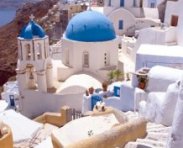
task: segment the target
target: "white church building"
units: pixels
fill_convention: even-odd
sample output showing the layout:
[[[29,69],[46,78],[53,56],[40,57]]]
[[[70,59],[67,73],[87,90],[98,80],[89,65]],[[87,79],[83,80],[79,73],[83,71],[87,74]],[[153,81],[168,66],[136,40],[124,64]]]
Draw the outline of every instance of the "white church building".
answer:
[[[63,81],[70,76],[75,73],[83,71],[83,72],[87,71],[99,76],[102,78],[106,76],[109,70],[116,69],[118,62],[118,39],[116,35],[112,24],[107,17],[98,12],[94,11],[86,11],[79,14],[72,18],[68,25],[64,35],[61,40],[62,42],[62,62],[64,65],[64,67],[59,68],[60,73],[58,73],[58,79]]]
[[[20,109],[23,114],[29,117],[33,117],[46,111],[56,111],[63,105],[67,105],[78,110],[81,110],[83,93],[91,86],[97,87],[101,87],[101,82],[107,79],[107,73],[111,70],[118,68],[118,44],[119,42],[112,23],[106,16],[98,12],[90,10],[80,13],[71,19],[63,36],[58,47],[61,52],[53,56],[49,46],[49,38],[45,33],[44,29],[31,19],[29,23],[23,28],[18,38],[18,62],[16,72],[17,70],[17,78],[20,94]]]

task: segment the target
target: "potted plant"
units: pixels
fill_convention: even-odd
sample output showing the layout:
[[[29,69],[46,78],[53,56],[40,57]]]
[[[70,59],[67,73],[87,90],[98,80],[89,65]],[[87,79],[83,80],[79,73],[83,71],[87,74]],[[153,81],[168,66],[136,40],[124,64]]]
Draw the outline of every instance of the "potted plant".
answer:
[[[113,70],[112,70],[107,74],[109,83],[112,83],[115,77],[115,74]]]
[[[124,76],[122,71],[118,69],[117,68],[114,72],[114,73],[116,80],[116,81],[123,80],[123,76]]]

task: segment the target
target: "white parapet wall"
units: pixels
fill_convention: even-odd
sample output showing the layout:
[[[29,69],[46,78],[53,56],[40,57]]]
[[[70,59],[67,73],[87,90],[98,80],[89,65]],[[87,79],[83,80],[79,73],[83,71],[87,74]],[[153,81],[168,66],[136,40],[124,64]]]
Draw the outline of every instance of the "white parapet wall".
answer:
[[[81,110],[82,106],[82,101],[83,93],[81,94],[76,94],[64,95],[48,93],[38,91],[30,90],[24,90],[24,92],[22,92],[20,99],[20,107],[21,105],[20,111],[22,114],[30,118],[33,118],[37,116],[42,114],[42,113],[50,111],[54,112],[58,112],[62,106],[66,105],[77,110]]]
[[[131,37],[133,38],[129,37],[123,36],[121,41],[122,43],[122,50],[121,50],[124,55],[125,55],[130,59],[132,60],[130,61],[135,61],[135,57],[136,53],[135,46],[137,40],[135,39],[137,38]]]

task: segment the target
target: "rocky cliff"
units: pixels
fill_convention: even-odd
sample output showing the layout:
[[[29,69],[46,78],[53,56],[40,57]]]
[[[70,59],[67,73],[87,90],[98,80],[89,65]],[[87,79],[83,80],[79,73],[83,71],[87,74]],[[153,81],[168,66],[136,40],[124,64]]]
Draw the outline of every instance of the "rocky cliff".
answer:
[[[5,26],[1,28],[0,29],[0,85],[4,84],[9,78],[10,77],[15,76],[16,73],[15,73],[17,58],[17,37],[21,29],[29,20],[29,16],[32,14],[34,15],[36,20],[39,21],[42,17],[46,15],[51,8],[59,1],[57,0],[41,0],[43,1],[39,1],[36,3],[27,3],[17,10],[16,16],[14,20]],[[41,24],[42,26],[44,23],[44,21],[42,21]],[[46,30],[49,31],[49,28]]]

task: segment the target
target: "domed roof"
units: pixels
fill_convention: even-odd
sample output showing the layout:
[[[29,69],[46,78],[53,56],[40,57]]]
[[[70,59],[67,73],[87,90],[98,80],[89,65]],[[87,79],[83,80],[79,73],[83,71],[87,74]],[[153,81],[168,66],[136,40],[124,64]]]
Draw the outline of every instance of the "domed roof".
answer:
[[[67,38],[71,40],[81,41],[86,42],[95,42],[106,41],[111,40],[116,38],[116,36],[113,25],[112,24],[108,18],[102,14],[98,12],[89,10],[90,11],[85,11],[78,14],[71,19],[66,29],[65,36]]]
[[[34,36],[37,36],[41,38],[45,37],[45,32],[43,28],[35,22],[32,20],[30,20],[28,24],[21,30],[20,37],[24,38],[25,39],[33,39]]]

